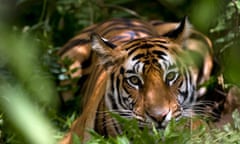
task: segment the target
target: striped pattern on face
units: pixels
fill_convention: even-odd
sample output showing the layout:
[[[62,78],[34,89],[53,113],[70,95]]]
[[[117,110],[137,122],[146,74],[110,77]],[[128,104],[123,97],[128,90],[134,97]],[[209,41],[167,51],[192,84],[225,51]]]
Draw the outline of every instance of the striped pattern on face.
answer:
[[[108,87],[105,99],[109,111],[114,111],[118,110],[120,115],[128,118],[130,117],[135,118],[141,121],[156,123],[157,127],[165,126],[167,122],[173,117],[178,118],[187,115],[183,112],[185,106],[195,101],[195,93],[194,85],[192,82],[191,77],[187,68],[181,61],[179,57],[180,50],[179,45],[170,42],[169,39],[158,37],[160,38],[147,38],[134,40],[124,45],[121,49],[127,52],[127,58],[116,71],[111,73],[108,83]],[[157,111],[166,110],[166,113],[160,119],[161,115]],[[154,86],[148,88],[149,84]],[[157,100],[149,103],[153,99]]]

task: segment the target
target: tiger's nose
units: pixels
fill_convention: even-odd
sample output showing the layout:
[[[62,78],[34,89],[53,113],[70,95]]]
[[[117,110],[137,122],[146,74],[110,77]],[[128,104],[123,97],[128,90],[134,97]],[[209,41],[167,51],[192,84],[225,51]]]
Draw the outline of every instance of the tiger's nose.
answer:
[[[157,122],[160,122],[165,119],[165,118],[170,111],[168,108],[162,109],[164,108],[154,108],[149,111],[148,112],[149,116],[154,120]]]

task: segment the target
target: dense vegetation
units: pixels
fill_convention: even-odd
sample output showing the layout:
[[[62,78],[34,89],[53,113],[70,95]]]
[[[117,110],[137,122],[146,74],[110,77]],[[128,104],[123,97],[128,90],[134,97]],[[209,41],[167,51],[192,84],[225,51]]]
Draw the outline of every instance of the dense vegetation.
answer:
[[[78,100],[62,105],[58,92],[66,88],[58,85],[59,80],[65,78],[62,74],[66,69],[60,67],[57,63],[58,58],[55,53],[66,41],[83,28],[94,23],[117,17],[137,18],[146,20],[151,19],[160,19],[166,21],[178,21],[182,18],[187,15],[194,27],[209,36],[213,41],[215,57],[218,66],[212,79],[222,76],[224,81],[222,82],[223,88],[226,92],[233,87],[240,86],[239,48],[240,42],[240,0],[223,1],[215,0],[203,0],[199,1],[189,0],[152,0],[150,1],[138,0],[43,0],[0,0],[0,111],[0,143],[14,143],[49,144],[54,143],[62,137],[64,132],[69,128],[72,121],[76,118],[78,111]],[[105,143],[128,144],[130,139],[137,143],[230,143],[240,143],[240,118],[239,114],[236,110],[233,114],[234,123],[222,126],[222,129],[215,128],[209,129],[204,126],[194,131],[188,130],[181,127],[182,122],[176,123],[172,121],[165,131],[158,131],[154,129],[152,134],[139,130],[134,121],[130,121],[119,118],[122,123],[126,123],[125,127],[129,130],[125,135],[115,138],[105,139],[92,131],[93,139],[88,143]],[[77,136],[74,143],[79,143]],[[232,93],[228,93],[227,96],[232,95]],[[235,103],[240,104],[237,100]]]

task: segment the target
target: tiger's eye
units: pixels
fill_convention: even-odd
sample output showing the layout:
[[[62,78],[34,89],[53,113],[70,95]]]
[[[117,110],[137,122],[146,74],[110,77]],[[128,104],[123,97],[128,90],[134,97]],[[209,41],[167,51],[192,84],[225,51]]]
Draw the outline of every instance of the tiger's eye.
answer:
[[[140,79],[136,76],[131,76],[129,79],[130,82],[134,85],[139,85],[141,83]]]
[[[175,72],[169,72],[166,77],[167,82],[168,81],[172,81],[176,76],[178,74]]]

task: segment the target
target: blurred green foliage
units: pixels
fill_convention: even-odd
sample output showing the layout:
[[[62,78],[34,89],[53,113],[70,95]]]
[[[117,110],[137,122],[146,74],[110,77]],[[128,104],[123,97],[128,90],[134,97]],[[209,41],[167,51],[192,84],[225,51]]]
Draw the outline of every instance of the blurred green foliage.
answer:
[[[24,141],[28,143],[54,143],[55,139],[54,129],[48,118],[46,109],[56,109],[58,100],[57,93],[55,89],[53,81],[50,80],[51,74],[44,70],[43,66],[39,57],[39,46],[37,46],[35,38],[31,38],[27,33],[20,33],[9,30],[9,27],[1,25],[0,30],[0,52],[1,56],[0,67],[0,110],[2,117],[2,123],[0,131],[1,143],[22,143],[19,141]],[[45,138],[50,136],[50,138]]]
[[[216,58],[222,66],[222,72],[224,73],[225,79],[228,83],[233,83],[239,86],[240,86],[240,79],[239,72],[240,74],[239,58],[240,48],[239,50],[240,40],[239,42],[240,36],[240,1],[238,0],[233,0],[227,4],[226,3],[226,7],[222,13],[217,20],[216,26],[210,29],[211,36],[213,37],[214,41],[215,50],[215,54]]]
[[[219,66],[217,70],[217,74],[223,74],[226,87],[233,85],[240,85],[239,49],[240,29],[239,19],[240,17],[240,0],[223,1],[215,0],[203,0],[199,1],[191,0],[151,0],[147,1],[143,0],[88,0],[0,0],[0,105],[0,143],[22,143],[41,144],[54,143],[61,137],[63,132],[70,127],[71,123],[76,117],[76,111],[69,113],[62,113],[62,107],[57,93],[59,89],[57,82],[62,78],[58,76],[64,71],[56,62],[59,58],[53,54],[67,41],[82,29],[94,23],[118,17],[137,18],[146,20],[151,19],[160,19],[164,21],[177,21],[185,16],[189,17],[191,23],[199,30],[210,36],[213,42],[215,58]],[[173,122],[170,124],[165,132],[154,131],[153,135],[134,127],[134,122],[125,122],[121,119],[131,131],[126,135],[120,136],[115,139],[111,138],[108,140],[92,132],[94,138],[88,143],[108,143],[125,144],[130,143],[128,138],[131,134],[136,143],[146,142],[159,143],[233,143],[239,143],[239,120],[240,118],[238,113],[234,113],[233,117],[235,121],[233,125],[225,125],[222,130],[218,129],[214,129],[207,131],[203,128],[195,133],[188,131],[176,131],[177,124]]]

